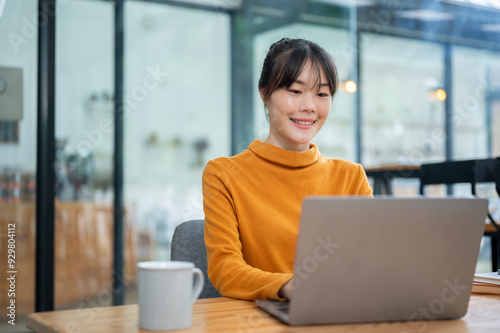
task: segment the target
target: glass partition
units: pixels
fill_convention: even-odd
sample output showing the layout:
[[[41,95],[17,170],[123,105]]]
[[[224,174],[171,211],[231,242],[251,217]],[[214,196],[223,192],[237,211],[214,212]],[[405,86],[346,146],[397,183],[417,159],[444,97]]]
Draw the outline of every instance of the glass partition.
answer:
[[[495,141],[492,136],[498,124],[498,119],[495,119],[495,100],[499,99],[494,97],[500,92],[500,52],[491,51],[457,46],[453,48],[453,97],[454,115],[453,119],[454,131],[454,146],[453,157],[458,160],[463,159],[484,158],[494,155],[489,141],[495,145]],[[497,150],[496,156],[500,155]]]
[[[114,12],[112,2],[79,0],[67,2],[57,2],[56,33],[56,108],[55,115],[56,160],[54,166],[56,174],[55,227],[55,309],[103,306],[111,304],[113,268],[113,201],[112,178],[113,135],[113,92]],[[130,250],[131,243],[125,245]]]
[[[2,319],[0,323],[0,332],[25,332],[26,315],[34,311],[35,281],[35,217],[37,108],[37,45],[38,33],[34,21],[37,11],[37,2],[29,0],[0,2],[0,29],[1,35],[0,44],[0,188],[0,304]]]
[[[500,98],[500,52],[496,52],[482,49],[456,46],[453,50],[453,111],[453,156],[455,160],[477,159],[500,156],[498,148],[498,137],[500,121],[498,107]],[[490,198],[489,210],[492,216],[496,221],[500,221],[500,203],[494,184],[478,184],[477,189],[478,196]],[[490,239],[485,237],[478,263],[478,271],[491,271],[490,259],[491,255]],[[460,196],[471,196],[469,185],[454,185],[454,194]]]
[[[369,38],[370,42],[362,50],[361,67],[363,71],[362,76],[363,142],[363,165],[400,164],[419,164],[444,159],[445,134],[444,129],[444,102],[436,95],[438,90],[444,88],[443,76],[444,72],[442,45],[410,39],[376,35],[372,34]]]
[[[125,77],[125,177],[124,181],[126,206],[134,207],[134,219],[137,223],[138,251],[138,260],[166,260],[170,258],[169,245],[175,227],[183,221],[203,218],[201,186],[201,176],[208,159],[230,155],[230,70],[231,66],[230,49],[230,24],[229,15],[216,11],[188,8],[138,1],[127,1],[125,9]]]
[[[367,34],[369,41],[361,51],[361,76],[362,138],[363,165],[367,167],[385,165],[418,165],[444,159],[445,153],[444,100],[439,98],[438,92],[444,89],[443,74],[444,76],[443,49],[440,44],[405,38]],[[416,195],[418,191],[418,180],[397,178],[393,181],[394,195]]]

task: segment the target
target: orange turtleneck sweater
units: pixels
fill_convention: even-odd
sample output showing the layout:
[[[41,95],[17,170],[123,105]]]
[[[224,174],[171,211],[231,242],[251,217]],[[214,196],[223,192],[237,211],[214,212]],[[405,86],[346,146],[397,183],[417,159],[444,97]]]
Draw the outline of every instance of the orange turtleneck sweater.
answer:
[[[261,299],[278,299],[277,294],[281,286],[293,277],[293,263],[303,197],[310,195],[373,195],[365,173],[359,164],[338,159],[328,159],[321,155],[316,145],[312,144],[310,149],[304,152],[288,151],[255,139],[248,149],[231,158],[219,158],[208,162],[203,174],[203,186],[205,221],[205,241],[207,249],[208,275],[216,289],[224,296],[248,300]]]

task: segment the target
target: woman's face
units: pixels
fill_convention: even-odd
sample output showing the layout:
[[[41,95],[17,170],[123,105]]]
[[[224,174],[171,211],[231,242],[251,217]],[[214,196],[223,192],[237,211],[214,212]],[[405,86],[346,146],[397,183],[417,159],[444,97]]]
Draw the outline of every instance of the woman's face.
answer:
[[[311,68],[311,64],[308,61],[295,82],[289,87],[280,88],[272,93],[266,105],[269,112],[270,129],[269,136],[266,142],[287,150],[304,151],[310,149],[310,142],[316,134],[321,129],[327,118],[331,107],[332,100],[331,92],[326,79],[323,69],[321,69],[321,85],[318,90],[316,83],[316,71]]]

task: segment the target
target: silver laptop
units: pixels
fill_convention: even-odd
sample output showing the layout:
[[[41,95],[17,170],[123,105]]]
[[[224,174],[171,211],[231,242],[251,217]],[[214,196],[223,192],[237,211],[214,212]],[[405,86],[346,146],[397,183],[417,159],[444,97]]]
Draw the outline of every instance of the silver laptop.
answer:
[[[304,200],[294,266],[294,288],[289,302],[266,300],[255,301],[260,307],[287,324],[296,325],[449,319],[463,317],[467,310],[477,258],[483,233],[488,204],[487,199],[425,198],[359,198],[322,196],[324,197],[309,197]]]

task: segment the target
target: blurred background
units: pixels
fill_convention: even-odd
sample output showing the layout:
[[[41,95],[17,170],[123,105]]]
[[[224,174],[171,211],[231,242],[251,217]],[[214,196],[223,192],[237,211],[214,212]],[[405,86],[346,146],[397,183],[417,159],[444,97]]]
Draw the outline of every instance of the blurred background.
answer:
[[[331,53],[338,67],[341,85],[327,122],[314,141],[326,157],[353,160],[368,168],[390,165],[418,165],[435,161],[473,159],[500,156],[500,1],[474,0],[286,0],[125,0],[124,5],[124,193],[126,286],[131,295],[126,301],[134,303],[135,262],[146,260],[169,260],[172,231],[183,221],[203,218],[201,184],[201,175],[208,160],[242,152],[254,138],[266,139],[268,126],[257,86],[263,60],[271,44],[284,37],[311,39]],[[55,220],[56,226],[56,308],[103,306],[111,301],[114,127],[114,1],[84,0],[61,0],[56,2],[56,68],[55,115],[56,160],[52,162],[56,176]],[[37,147],[37,82],[38,26],[43,23],[36,0],[0,0],[0,212],[2,251],[6,242],[6,223],[17,222],[19,279],[18,311],[20,318],[33,310],[34,286],[34,250]],[[418,179],[395,179],[394,196],[418,195]],[[494,184],[480,185],[478,194],[491,198],[491,211],[499,218],[500,210]],[[491,270],[488,252],[478,266],[478,272]],[[456,185],[455,194],[470,194],[470,187]],[[436,188],[432,195],[445,195],[443,188]]]

